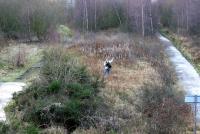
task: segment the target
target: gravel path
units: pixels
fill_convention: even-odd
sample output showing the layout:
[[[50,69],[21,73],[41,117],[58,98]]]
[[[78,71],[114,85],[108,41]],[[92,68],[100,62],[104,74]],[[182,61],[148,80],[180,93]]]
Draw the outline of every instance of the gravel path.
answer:
[[[163,45],[164,43],[165,47],[165,50],[174,66],[180,83],[183,87],[186,93],[186,95],[190,96],[191,95],[200,95],[200,77],[196,70],[194,68],[186,59],[174,46],[171,41],[170,41],[166,38],[161,35],[158,35],[159,38]]]
[[[0,83],[0,121],[4,121],[6,120],[5,111],[4,113],[4,108],[12,98],[13,93],[21,91],[25,85],[24,83],[16,82],[9,82],[5,83]]]

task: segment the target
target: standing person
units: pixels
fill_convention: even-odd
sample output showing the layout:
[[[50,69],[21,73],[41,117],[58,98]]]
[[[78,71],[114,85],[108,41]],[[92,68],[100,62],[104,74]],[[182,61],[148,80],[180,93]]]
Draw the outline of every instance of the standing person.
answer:
[[[112,67],[111,63],[113,62],[114,58],[113,58],[110,60],[106,59],[105,63],[104,61],[104,77],[108,77],[109,73],[110,74]]]

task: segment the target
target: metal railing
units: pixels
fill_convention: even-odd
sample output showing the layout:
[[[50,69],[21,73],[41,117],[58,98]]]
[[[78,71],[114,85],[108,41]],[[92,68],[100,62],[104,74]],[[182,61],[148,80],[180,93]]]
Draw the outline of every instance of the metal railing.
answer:
[[[197,108],[198,103],[200,103],[200,96],[196,95],[193,96],[185,96],[185,102],[190,104],[193,105],[194,105],[194,134],[196,134],[197,128],[197,111],[198,113]]]

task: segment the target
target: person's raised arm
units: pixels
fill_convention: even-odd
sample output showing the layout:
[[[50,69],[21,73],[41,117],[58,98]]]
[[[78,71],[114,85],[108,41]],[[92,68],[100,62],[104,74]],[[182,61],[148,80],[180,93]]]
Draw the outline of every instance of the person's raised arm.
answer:
[[[110,61],[109,59],[109,63],[112,63],[114,59],[113,57]]]

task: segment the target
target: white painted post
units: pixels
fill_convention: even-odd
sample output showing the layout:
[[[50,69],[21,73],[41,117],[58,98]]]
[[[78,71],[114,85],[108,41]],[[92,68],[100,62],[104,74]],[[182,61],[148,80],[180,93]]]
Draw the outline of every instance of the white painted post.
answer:
[[[196,121],[197,123],[196,119],[197,111],[197,106],[198,100],[197,99],[197,95],[194,96],[195,102],[194,101],[195,105],[195,108],[194,113],[195,111],[194,116],[194,134],[196,134],[196,124],[197,126]]]

